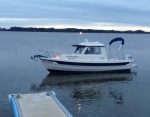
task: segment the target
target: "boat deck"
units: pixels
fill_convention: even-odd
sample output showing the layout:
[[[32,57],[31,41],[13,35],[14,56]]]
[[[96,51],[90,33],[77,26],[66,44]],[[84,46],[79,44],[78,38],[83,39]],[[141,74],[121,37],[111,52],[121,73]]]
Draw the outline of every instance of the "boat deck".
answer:
[[[73,117],[67,110],[60,102],[56,97],[54,92],[45,92],[43,93],[25,94],[21,94],[9,95],[10,102],[11,102],[14,114],[15,117]]]

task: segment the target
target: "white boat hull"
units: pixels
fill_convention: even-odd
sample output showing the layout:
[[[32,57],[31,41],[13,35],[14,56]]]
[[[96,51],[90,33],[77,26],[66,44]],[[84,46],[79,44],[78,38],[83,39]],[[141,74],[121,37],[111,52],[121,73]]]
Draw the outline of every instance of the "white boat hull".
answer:
[[[119,72],[117,71],[124,72],[130,72],[131,69],[137,65],[132,64],[132,62],[130,61],[111,61],[95,62],[72,62],[56,60],[41,59],[41,61],[47,70],[51,72],[49,73],[57,73],[55,72],[62,73],[74,73],[72,72],[77,73],[77,72],[80,73],[87,73],[104,72]]]

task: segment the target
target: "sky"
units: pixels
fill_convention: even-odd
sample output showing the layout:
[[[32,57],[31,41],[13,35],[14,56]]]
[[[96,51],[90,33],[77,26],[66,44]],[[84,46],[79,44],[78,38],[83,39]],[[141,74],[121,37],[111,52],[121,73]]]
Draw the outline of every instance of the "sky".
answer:
[[[14,26],[23,27],[37,27],[52,28],[50,27],[57,28],[73,28],[92,29],[115,30],[141,30],[150,31],[150,6],[149,8],[150,1],[148,0],[0,0],[0,27],[7,28],[9,28]]]

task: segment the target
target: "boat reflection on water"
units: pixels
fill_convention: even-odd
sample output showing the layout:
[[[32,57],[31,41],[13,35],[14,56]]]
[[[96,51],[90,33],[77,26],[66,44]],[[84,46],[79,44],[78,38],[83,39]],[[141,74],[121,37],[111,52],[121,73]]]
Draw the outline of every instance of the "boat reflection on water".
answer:
[[[100,105],[99,103],[101,99],[107,100],[108,103],[111,99],[113,102],[114,103],[119,104],[123,104],[124,100],[123,97],[123,93],[124,93],[121,89],[124,83],[125,84],[129,84],[129,82],[133,80],[133,77],[137,74],[132,72],[130,73],[104,73],[94,74],[74,75],[62,75],[64,76],[54,75],[48,74],[44,80],[38,85],[36,84],[32,84],[31,86],[31,90],[33,91],[53,90],[58,89],[56,90],[64,93],[65,94],[70,96],[68,97],[72,98],[67,100],[74,100],[77,106],[78,113],[79,112],[80,112],[82,105],[86,103],[87,104],[91,105],[91,103],[95,103]]]
[[[43,80],[39,86],[41,87],[48,86],[60,86],[67,85],[65,86],[72,85],[76,85],[83,84],[81,85],[88,84],[93,84],[97,83],[95,84],[110,82],[127,81],[132,81],[133,77],[136,73],[132,73],[134,72],[130,73],[106,73],[108,74],[104,73],[89,74],[75,75],[54,75],[48,74],[44,80],[43,78]]]

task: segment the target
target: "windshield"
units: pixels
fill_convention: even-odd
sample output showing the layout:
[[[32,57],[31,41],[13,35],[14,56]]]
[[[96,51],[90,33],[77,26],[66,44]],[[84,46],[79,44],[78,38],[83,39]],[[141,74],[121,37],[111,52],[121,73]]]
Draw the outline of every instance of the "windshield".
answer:
[[[101,54],[101,52],[100,47],[88,47],[86,51],[85,50],[85,54]]]
[[[77,47],[77,48],[74,53],[77,54],[81,54],[85,47]]]

